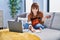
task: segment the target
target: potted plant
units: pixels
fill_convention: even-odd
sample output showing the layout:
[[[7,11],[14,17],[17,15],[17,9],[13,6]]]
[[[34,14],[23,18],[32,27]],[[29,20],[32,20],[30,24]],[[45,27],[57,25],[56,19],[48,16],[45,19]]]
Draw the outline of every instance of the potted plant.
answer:
[[[21,0],[9,0],[9,5],[10,13],[12,18],[15,18],[16,15],[21,8],[20,5]]]

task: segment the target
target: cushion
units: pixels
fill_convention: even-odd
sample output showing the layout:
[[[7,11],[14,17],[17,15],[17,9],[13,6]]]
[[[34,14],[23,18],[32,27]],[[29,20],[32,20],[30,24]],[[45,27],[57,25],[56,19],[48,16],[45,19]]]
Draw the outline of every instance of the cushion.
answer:
[[[52,13],[54,12],[49,12],[51,13],[45,13],[44,16],[52,15],[50,16],[52,17],[48,19],[46,18],[44,22],[44,26],[48,28],[51,28],[51,24],[53,23],[51,23],[53,19],[54,14]]]
[[[23,13],[19,15],[18,15],[15,20],[16,21],[18,21],[18,17],[25,18],[26,18],[27,13]]]
[[[25,18],[26,18],[27,13],[23,13],[19,15],[18,16],[18,17]]]
[[[59,29],[60,31],[60,20],[59,16],[60,18],[60,13],[58,11],[57,14],[56,12],[52,23],[52,27],[51,28],[55,29]]]

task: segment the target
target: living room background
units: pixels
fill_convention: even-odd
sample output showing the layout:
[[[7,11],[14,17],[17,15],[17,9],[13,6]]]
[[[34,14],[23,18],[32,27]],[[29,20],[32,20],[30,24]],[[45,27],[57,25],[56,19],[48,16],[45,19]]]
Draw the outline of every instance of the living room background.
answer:
[[[24,12],[29,13],[30,10],[30,7],[33,2],[37,2],[39,5],[40,6],[40,9],[42,12],[47,12],[47,0],[22,0],[22,3],[20,4],[21,5],[21,8],[19,12],[17,15],[24,13]],[[8,21],[12,19],[10,13],[9,13],[9,7],[8,7],[9,4],[8,3],[9,0],[0,0],[0,10],[2,10],[3,11],[3,27],[7,27],[8,26]],[[59,11],[60,10],[60,8],[59,8],[60,6],[56,6],[57,4],[59,5],[60,2],[59,2],[59,0],[56,1],[56,0],[54,0],[52,1],[52,0],[49,0],[51,4],[50,5],[49,9],[50,9],[50,12],[54,11],[52,10],[52,8],[54,9],[52,5],[54,5],[53,2],[55,3],[56,5],[55,5],[56,7],[54,8],[58,10],[55,10],[55,11]],[[57,1],[58,3],[56,4]],[[25,4],[25,3],[27,3]],[[30,4],[28,5],[28,4]],[[52,2],[52,3],[51,3]],[[52,5],[51,5],[52,4]]]

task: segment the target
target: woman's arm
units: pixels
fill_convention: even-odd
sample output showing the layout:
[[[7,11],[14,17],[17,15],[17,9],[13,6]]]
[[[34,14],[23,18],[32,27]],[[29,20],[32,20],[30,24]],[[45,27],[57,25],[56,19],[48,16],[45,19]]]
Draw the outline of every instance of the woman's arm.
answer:
[[[46,17],[47,19],[51,18],[51,15],[49,15],[44,17],[43,16],[42,21],[45,21]]]
[[[32,25],[31,19],[31,15],[28,15],[28,19],[29,29],[33,32],[35,32],[35,30]]]
[[[29,27],[32,26],[31,17],[30,13],[28,16],[28,21]]]
[[[45,19],[43,13],[41,11],[39,16],[41,17],[41,21],[43,25]]]
[[[42,20],[43,23],[46,18],[44,17],[43,17]]]
[[[47,17],[47,19],[51,18],[51,15],[45,16],[45,18],[42,12],[40,12],[40,16],[42,19],[42,25],[46,19]]]
[[[28,24],[32,24],[31,21],[31,15],[29,13],[28,18]]]

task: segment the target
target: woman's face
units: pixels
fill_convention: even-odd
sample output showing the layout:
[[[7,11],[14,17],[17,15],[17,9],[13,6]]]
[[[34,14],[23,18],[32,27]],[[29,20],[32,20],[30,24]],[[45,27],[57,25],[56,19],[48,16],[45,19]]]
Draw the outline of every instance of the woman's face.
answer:
[[[38,10],[39,9],[33,8],[32,7],[32,11],[34,15],[36,15]]]

